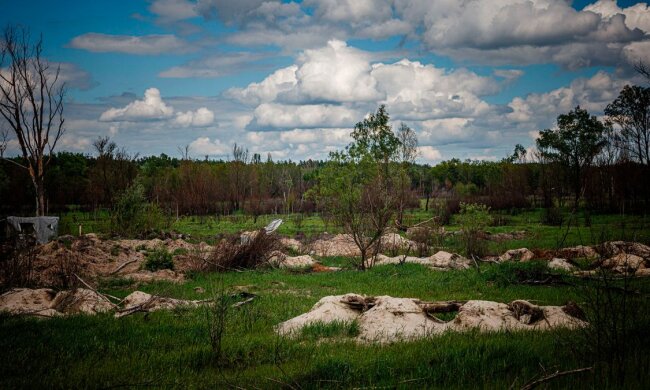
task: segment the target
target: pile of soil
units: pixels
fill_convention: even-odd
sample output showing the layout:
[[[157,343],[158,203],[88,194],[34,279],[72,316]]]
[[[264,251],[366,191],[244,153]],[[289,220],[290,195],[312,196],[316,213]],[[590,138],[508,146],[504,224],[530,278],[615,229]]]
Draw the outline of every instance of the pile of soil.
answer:
[[[438,270],[463,269],[469,269],[471,266],[471,261],[468,259],[459,255],[443,251],[440,251],[429,257],[398,256],[390,257],[380,254],[375,258],[375,265],[409,263],[420,264]]]
[[[138,312],[148,312],[160,310],[168,310],[180,307],[197,307],[210,301],[183,300],[152,295],[139,291],[133,292],[117,304],[112,303],[107,297],[89,289],[79,288],[57,292],[51,289],[31,289],[21,288],[8,291],[0,296],[0,312],[6,312],[12,315],[23,315],[45,317],[54,317],[79,314],[94,315],[100,313],[104,313],[115,310],[115,317],[121,317]]]
[[[322,257],[331,256],[341,256],[352,257],[359,256],[360,252],[352,237],[347,234],[340,234],[330,237],[324,237],[313,242],[306,247],[306,251],[310,254]],[[416,247],[416,243],[403,237],[396,233],[385,233],[380,240],[382,250],[405,250]]]
[[[278,334],[289,336],[297,336],[303,327],[316,324],[349,323],[357,320],[359,331],[356,341],[364,343],[387,343],[422,338],[440,334],[449,331],[460,331],[476,330],[483,332],[491,332],[525,330],[545,330],[562,327],[567,328],[576,328],[586,326],[582,312],[573,302],[563,306],[537,306],[521,299],[507,304],[489,301],[475,300],[464,302],[425,302],[411,298],[396,298],[388,296],[371,297],[355,294],[341,295],[324,297],[314,305],[310,311],[280,324],[275,329]],[[457,312],[456,318],[449,321],[443,321],[437,318],[435,313]]]
[[[51,289],[30,289],[20,288],[9,290],[0,296],[0,312],[7,312],[13,315],[29,315],[47,317],[80,314],[87,314],[92,315],[105,312],[112,310],[115,306],[104,297],[89,289],[79,288],[72,290],[62,291],[58,293]]]

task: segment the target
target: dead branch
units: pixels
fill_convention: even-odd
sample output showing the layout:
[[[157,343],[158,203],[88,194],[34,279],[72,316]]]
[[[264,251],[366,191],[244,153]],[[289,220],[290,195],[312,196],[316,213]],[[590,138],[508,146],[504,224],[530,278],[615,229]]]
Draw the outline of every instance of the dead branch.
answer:
[[[542,384],[550,381],[557,378],[570,375],[581,373],[588,371],[592,371],[594,367],[586,367],[572,370],[562,371],[557,371],[552,374],[543,377],[528,383],[521,387],[521,390],[530,390]]]
[[[137,261],[139,259],[133,259],[123,263],[110,273],[111,275],[115,274],[121,270],[128,265]]]
[[[89,289],[96,293],[98,295],[112,306],[117,309],[117,305],[112,302],[108,297],[98,291],[86,282],[75,273],[76,274],[73,274],[81,283]]]

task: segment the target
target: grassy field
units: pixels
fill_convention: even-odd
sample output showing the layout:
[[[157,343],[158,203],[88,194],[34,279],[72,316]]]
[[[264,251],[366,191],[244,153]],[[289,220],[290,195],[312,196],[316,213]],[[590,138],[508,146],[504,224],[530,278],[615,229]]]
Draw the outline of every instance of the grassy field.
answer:
[[[110,315],[68,317],[48,320],[0,316],[0,388],[129,388],[133,387],[180,388],[518,388],[541,374],[592,366],[595,371],[554,379],[549,388],[648,388],[650,384],[650,317],[647,310],[650,279],[631,279],[631,295],[620,294],[621,282],[613,282],[604,297],[597,295],[592,282],[558,274],[553,285],[534,285],[521,283],[530,279],[542,280],[550,275],[543,263],[484,264],[478,269],[442,272],[411,264],[379,266],[365,272],[348,269],[333,273],[311,273],[281,270],[263,270],[217,274],[192,274],[184,284],[156,283],[137,287],[143,291],[177,298],[208,299],[222,293],[252,292],[258,296],[250,304],[229,310],[220,354],[211,347],[206,309],[187,309],[133,315],[116,320]],[[627,325],[599,323],[609,338],[617,338],[616,349],[596,348],[593,333],[582,330],[572,331],[446,334],[422,340],[384,345],[360,345],[351,340],[356,328],[352,325],[308,327],[298,339],[281,338],[272,331],[277,324],[305,312],[323,296],[348,293],[419,298],[425,300],[459,300],[478,299],[505,302],[523,298],[540,305],[562,305],[571,300],[583,305],[600,296],[602,309],[617,314],[622,300],[642,313]],[[546,226],[541,223],[541,209],[502,216],[507,225],[490,227],[490,232],[528,231],[526,239],[489,244],[494,252],[516,247],[543,248],[598,243],[607,238],[650,242],[650,229],[644,217],[632,216],[592,215],[586,227],[583,214],[572,228]],[[186,217],[174,223],[173,228],[198,240],[214,238],[216,234],[237,232],[263,226],[276,216],[261,216],[256,223],[246,216],[223,217]],[[316,215],[296,221],[294,216],[278,216],[286,220],[280,229],[281,234],[337,232]],[[85,230],[103,232],[107,214],[65,214],[62,227],[84,222]],[[100,282],[99,290],[122,298],[135,289],[127,280],[113,279]],[[431,216],[420,209],[407,215],[409,221],[425,220]],[[346,265],[349,259],[339,257],[321,259],[325,265]],[[443,243],[447,248],[460,250],[460,244],[451,237]],[[597,318],[598,311],[588,311],[589,318]],[[446,230],[458,230],[454,220]]]
[[[508,249],[524,247],[552,249],[577,245],[592,245],[611,240],[623,240],[650,243],[650,220],[647,216],[631,215],[594,214],[587,216],[582,212],[572,217],[568,211],[564,212],[564,223],[560,226],[550,226],[542,223],[543,209],[519,211],[514,214],[504,213],[493,213],[494,219],[501,221],[500,226],[490,226],[486,230],[492,233],[523,231],[528,232],[524,240],[510,240],[502,243],[490,242],[489,251],[496,255]],[[325,232],[340,233],[340,229],[332,223],[327,223],[318,215],[292,215],[263,215],[258,217],[256,221],[251,216],[243,215],[219,216],[198,216],[182,217],[171,222],[170,229],[191,236],[191,241],[213,241],[219,234],[229,234],[258,229],[279,218],[284,221],[278,230],[279,234],[287,236],[303,235],[309,238]],[[72,212],[61,215],[60,234],[78,234],[78,225],[83,224],[83,231],[106,234],[110,232],[109,216],[105,210],[96,212]],[[434,214],[420,210],[409,210],[405,217],[405,224],[411,225],[430,219]],[[445,249],[461,252],[462,247],[454,237],[449,237],[442,242]],[[455,231],[461,229],[452,216],[450,224],[445,226],[446,231]]]
[[[237,386],[243,388],[344,388],[355,387],[506,388],[520,386],[540,373],[543,366],[549,372],[593,365],[592,357],[585,345],[594,341],[582,331],[524,332],[492,334],[449,334],[424,340],[386,345],[358,345],[349,338],[351,330],[345,327],[313,327],[294,340],[277,337],[272,330],[275,325],[306,311],[323,296],[350,292],[420,298],[425,300],[480,299],[508,302],[515,299],[527,299],[539,304],[562,305],[569,300],[584,301],[585,285],[565,275],[566,284],[547,286],[522,285],[516,282],[540,272],[540,267],[534,263],[525,265],[485,265],[480,272],[474,270],[442,272],[429,270],[418,265],[396,265],[380,266],[366,272],[348,270],[335,273],[298,273],[278,270],[196,275],[184,284],[158,283],[140,287],[145,291],[180,298],[205,299],[217,291],[246,291],[259,295],[251,304],[229,311],[221,355],[211,349],[205,309],[189,309],[134,315],[120,319],[105,315],[46,320],[0,317],[0,385],[4,388],[39,387],[93,388],[134,387],[224,388]],[[650,340],[644,337],[645,343],[628,346],[626,384],[627,388],[641,388],[650,383],[649,360]],[[567,387],[577,382],[581,388],[617,387],[621,382],[607,382],[611,377],[589,374],[555,380],[552,387]],[[100,286],[105,291],[121,297],[131,292],[114,281]],[[647,299],[650,283],[637,279],[632,287]],[[207,293],[197,293],[195,287],[203,287]],[[647,330],[648,321],[637,325]],[[326,259],[327,264],[341,259]]]

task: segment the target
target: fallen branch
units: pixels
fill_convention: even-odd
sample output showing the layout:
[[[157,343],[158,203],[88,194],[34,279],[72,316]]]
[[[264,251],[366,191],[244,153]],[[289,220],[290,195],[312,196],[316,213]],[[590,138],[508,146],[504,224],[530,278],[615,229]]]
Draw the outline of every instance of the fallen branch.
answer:
[[[111,275],[115,274],[121,270],[128,265],[137,261],[139,259],[133,259],[123,263],[110,273]]]
[[[230,306],[233,308],[241,307],[242,306],[251,302],[256,298],[254,296],[242,301],[238,302]]]
[[[530,390],[542,384],[557,378],[561,377],[580,373],[593,370],[593,367],[586,367],[572,370],[564,371],[557,371],[554,373],[528,383],[521,387],[521,390]]]
[[[98,291],[86,282],[75,273],[76,274],[73,274],[83,285],[94,292],[115,308],[117,308],[117,305],[112,302],[111,301],[108,297]]]

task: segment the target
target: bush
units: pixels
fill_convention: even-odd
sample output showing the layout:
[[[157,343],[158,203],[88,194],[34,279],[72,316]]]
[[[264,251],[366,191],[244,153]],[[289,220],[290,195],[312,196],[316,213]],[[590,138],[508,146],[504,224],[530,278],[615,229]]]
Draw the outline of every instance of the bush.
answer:
[[[154,230],[160,230],[166,225],[163,213],[157,205],[148,202],[144,194],[144,187],[140,184],[136,183],[128,188],[118,197],[114,208],[111,213],[111,231],[115,234],[126,236],[136,236]]]
[[[487,243],[480,237],[486,227],[491,223],[492,219],[489,213],[489,208],[483,204],[465,203],[460,203],[460,212],[456,219],[462,228],[462,238],[466,256],[470,257],[475,256],[481,257],[485,255],[487,250]]]
[[[240,269],[252,269],[262,265],[266,265],[274,254],[282,248],[281,242],[276,234],[266,234],[263,230],[251,233],[247,243],[242,245],[240,235],[233,235],[224,239],[215,247],[206,263],[205,271],[224,271]]]
[[[166,248],[162,247],[156,249],[152,252],[148,253],[144,268],[150,271],[155,271],[164,269],[168,269],[173,270],[174,266],[172,254],[168,252]]]

